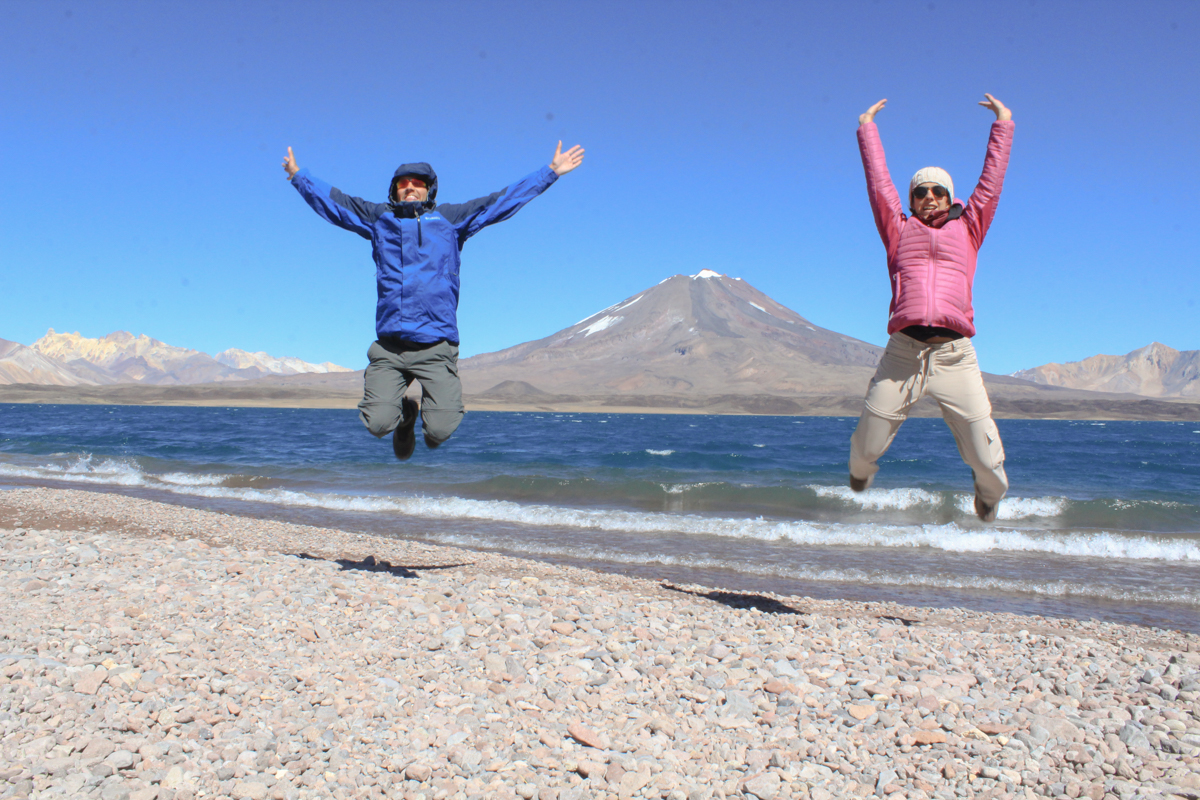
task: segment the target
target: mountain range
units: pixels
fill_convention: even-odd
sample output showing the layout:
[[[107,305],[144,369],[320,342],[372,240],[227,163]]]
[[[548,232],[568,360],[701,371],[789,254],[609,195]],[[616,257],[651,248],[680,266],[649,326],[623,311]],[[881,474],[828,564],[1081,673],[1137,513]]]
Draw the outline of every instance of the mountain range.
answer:
[[[1200,398],[1200,350],[1179,351],[1162,344],[1156,342],[1123,356],[1098,355],[1076,362],[1048,364],[1014,373],[1014,377],[1045,385],[1102,392],[1130,393],[1152,397]]]
[[[461,360],[459,365],[467,408],[499,410],[609,411],[855,415],[883,348],[815,325],[742,280],[702,268],[696,275],[675,275],[547,337]],[[30,347],[0,340],[0,385],[0,402],[41,402],[353,408],[362,394],[362,371],[231,349],[213,356],[120,331],[98,340],[50,331]],[[1046,365],[1011,376],[983,374],[997,416],[1021,418],[1200,419],[1197,350],[1183,353],[1155,344],[1124,357],[1102,356],[1069,365]],[[941,410],[928,398],[914,408],[914,416],[937,416]]]
[[[253,380],[275,375],[346,372],[352,371],[331,363],[313,364],[294,358],[277,358],[262,352],[252,353],[232,348],[214,356],[197,351],[170,345],[149,337],[118,331],[101,338],[89,338],[76,333],[57,333],[52,329],[30,346],[0,339],[0,384],[31,384],[65,386],[97,386],[119,384],[178,385]]]

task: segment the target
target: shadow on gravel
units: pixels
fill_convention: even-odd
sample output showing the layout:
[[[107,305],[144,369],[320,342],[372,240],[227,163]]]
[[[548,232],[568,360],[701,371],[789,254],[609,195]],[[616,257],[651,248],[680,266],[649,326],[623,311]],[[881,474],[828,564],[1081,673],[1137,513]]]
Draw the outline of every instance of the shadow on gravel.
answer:
[[[664,582],[663,588],[677,592],[705,598],[736,609],[744,609],[755,608],[764,613],[779,614],[799,614],[804,613],[777,600],[762,595],[722,591],[699,592],[681,588]]]
[[[372,556],[368,556],[359,562],[344,558],[333,560],[344,570],[357,570],[371,572],[385,572],[394,576],[404,578],[417,578],[421,570],[441,570],[457,568],[468,565],[464,563],[437,565],[415,565],[411,566],[393,565],[385,560],[377,560]],[[305,553],[299,553],[298,557],[311,560],[329,560]]]

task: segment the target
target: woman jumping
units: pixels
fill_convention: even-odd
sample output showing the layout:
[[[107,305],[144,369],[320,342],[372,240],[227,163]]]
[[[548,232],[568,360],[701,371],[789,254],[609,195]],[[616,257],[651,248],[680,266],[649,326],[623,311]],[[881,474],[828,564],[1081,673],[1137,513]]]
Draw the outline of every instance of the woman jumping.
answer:
[[[885,453],[914,404],[927,394],[937,401],[965,462],[971,467],[974,479],[976,514],[985,522],[993,521],[1008,484],[1003,464],[1005,455],[970,337],[974,335],[972,290],[977,254],[995,214],[1009,157],[1014,126],[1010,110],[990,94],[979,104],[995,112],[982,174],[967,203],[955,199],[953,182],[947,172],[937,167],[924,167],[911,178],[908,195],[910,216],[906,215],[896,188],[891,181],[874,117],[888,102],[882,99],[859,117],[858,139],[875,223],[885,247],[892,292],[888,329],[890,339],[867,392],[864,409],[851,440],[850,487],[858,493],[867,489],[879,468],[876,461]]]

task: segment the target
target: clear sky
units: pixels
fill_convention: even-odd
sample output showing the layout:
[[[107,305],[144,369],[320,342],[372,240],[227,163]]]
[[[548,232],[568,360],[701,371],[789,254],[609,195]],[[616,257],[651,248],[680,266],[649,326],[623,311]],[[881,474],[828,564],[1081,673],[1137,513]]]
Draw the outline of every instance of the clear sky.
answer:
[[[870,216],[855,138],[858,114],[884,96],[890,105],[877,117],[893,176],[903,187],[915,169],[934,163],[949,170],[964,198],[978,179],[992,113],[975,104],[989,91],[1013,109],[1015,144],[999,212],[980,256],[975,288],[977,344],[984,370],[996,372],[1131,350],[1157,340],[1178,349],[1200,349],[1200,106],[1190,94],[1200,78],[1200,3],[1147,1],[723,2],[167,2],[8,0],[0,5],[0,275],[0,337],[29,344],[50,328],[98,336],[122,329],[211,353],[232,347],[362,368],[374,330],[374,272],[368,242],[321,221],[287,183],[279,162],[290,144],[300,165],[348,193],[381,202],[396,164],[429,160],[440,174],[440,201],[461,202],[497,190],[548,162],[558,139],[587,147],[587,161],[510,220],[481,232],[465,247],[459,320],[465,356],[549,335],[672,275],[708,268],[743,279],[822,326],[882,345],[890,296],[884,254]]]

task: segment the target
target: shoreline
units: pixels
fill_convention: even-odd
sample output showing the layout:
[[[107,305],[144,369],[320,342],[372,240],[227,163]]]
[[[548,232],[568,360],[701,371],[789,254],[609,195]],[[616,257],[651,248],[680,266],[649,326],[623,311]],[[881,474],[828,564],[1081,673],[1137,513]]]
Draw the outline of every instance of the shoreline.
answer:
[[[464,394],[467,411],[570,413],[858,417],[862,410],[861,393],[830,394],[764,395],[728,395],[694,398],[666,395],[626,396],[510,395]],[[281,382],[259,386],[220,384],[168,386],[118,385],[98,387],[71,387],[20,385],[0,385],[0,403],[31,405],[90,405],[245,408],[300,408],[355,409],[361,397],[360,388],[306,388]],[[1050,389],[1051,397],[1040,397],[1024,392],[1008,392],[1003,384],[989,387],[995,419],[1129,421],[1200,421],[1200,404],[1185,398],[1157,398]],[[941,417],[940,408],[927,397],[913,408],[912,418]]]
[[[0,491],[0,559],[7,603],[0,637],[0,797],[257,798],[377,797],[670,798],[746,797],[821,800],[868,793],[897,800],[942,797],[1117,797],[1200,794],[1200,636],[1119,624],[732,592],[660,583],[491,554],[200,510],[105,493],[40,488]]]

